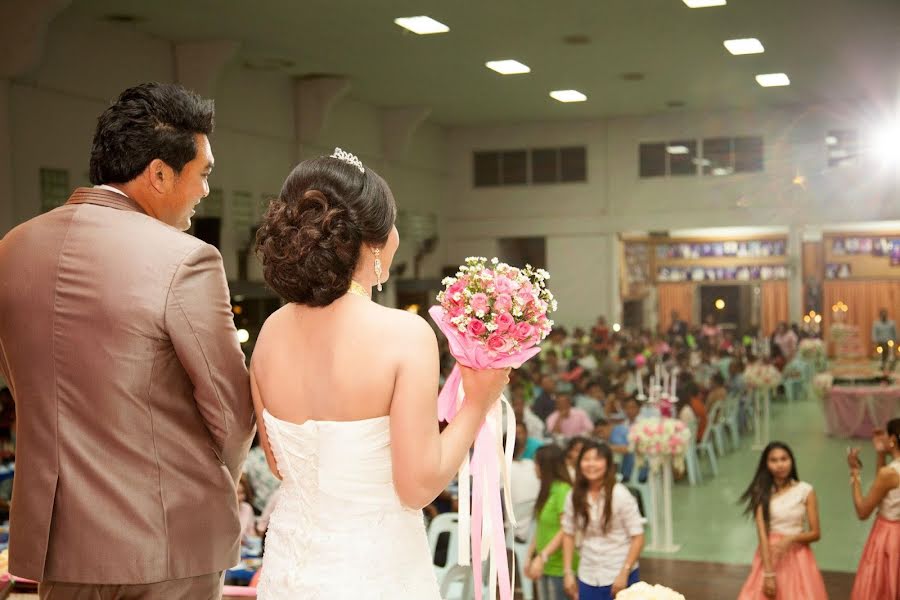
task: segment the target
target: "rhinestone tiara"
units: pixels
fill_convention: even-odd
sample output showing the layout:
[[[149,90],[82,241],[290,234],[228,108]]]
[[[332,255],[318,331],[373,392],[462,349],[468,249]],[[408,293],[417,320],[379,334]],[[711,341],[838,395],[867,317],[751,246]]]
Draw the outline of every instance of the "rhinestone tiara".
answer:
[[[356,167],[361,173],[365,173],[364,167],[361,161],[354,155],[344,151],[338,147],[336,147],[334,153],[329,157],[335,158]]]

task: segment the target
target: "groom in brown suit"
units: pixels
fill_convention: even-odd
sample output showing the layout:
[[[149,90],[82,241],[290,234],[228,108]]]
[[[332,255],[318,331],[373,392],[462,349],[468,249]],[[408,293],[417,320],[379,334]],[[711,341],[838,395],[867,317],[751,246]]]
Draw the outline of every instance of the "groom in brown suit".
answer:
[[[214,164],[208,137],[213,128],[214,104],[174,84],[145,84],[127,90],[99,118],[90,159],[91,188],[77,188],[67,204],[18,226],[0,240],[0,370],[10,385],[17,411],[17,461],[11,512],[10,573],[39,581],[41,599],[202,600],[221,597],[222,571],[238,563],[240,542],[236,484],[255,428],[248,376],[236,335],[221,257],[215,248],[185,233],[196,205],[209,193],[207,178]]]

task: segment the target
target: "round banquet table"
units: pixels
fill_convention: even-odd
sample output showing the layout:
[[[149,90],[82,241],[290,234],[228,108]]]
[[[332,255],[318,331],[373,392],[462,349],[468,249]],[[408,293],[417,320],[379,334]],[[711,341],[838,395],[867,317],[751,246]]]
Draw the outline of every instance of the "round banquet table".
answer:
[[[900,386],[896,383],[892,385],[860,386],[833,386],[824,397],[824,408],[827,434],[842,437],[870,438],[874,428],[883,428],[890,419],[900,417]]]

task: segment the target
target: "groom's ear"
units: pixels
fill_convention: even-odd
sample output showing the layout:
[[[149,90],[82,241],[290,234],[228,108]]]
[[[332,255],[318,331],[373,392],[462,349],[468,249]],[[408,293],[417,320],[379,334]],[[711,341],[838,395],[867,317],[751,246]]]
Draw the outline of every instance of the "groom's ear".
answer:
[[[175,174],[174,169],[162,160],[157,158],[150,162],[145,172],[145,175],[150,186],[159,194],[167,194],[173,189],[175,181]]]

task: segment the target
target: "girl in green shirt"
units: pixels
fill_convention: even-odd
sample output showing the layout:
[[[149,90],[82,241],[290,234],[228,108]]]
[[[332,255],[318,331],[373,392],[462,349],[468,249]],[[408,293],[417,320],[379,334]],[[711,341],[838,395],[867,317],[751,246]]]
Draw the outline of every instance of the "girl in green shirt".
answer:
[[[556,445],[546,445],[537,450],[534,460],[537,474],[541,482],[541,487],[535,506],[535,516],[536,528],[534,537],[529,547],[526,574],[530,579],[536,579],[541,600],[567,600],[563,588],[563,574],[561,517],[564,511],[566,499],[571,489],[571,483],[565,460],[565,451]]]

